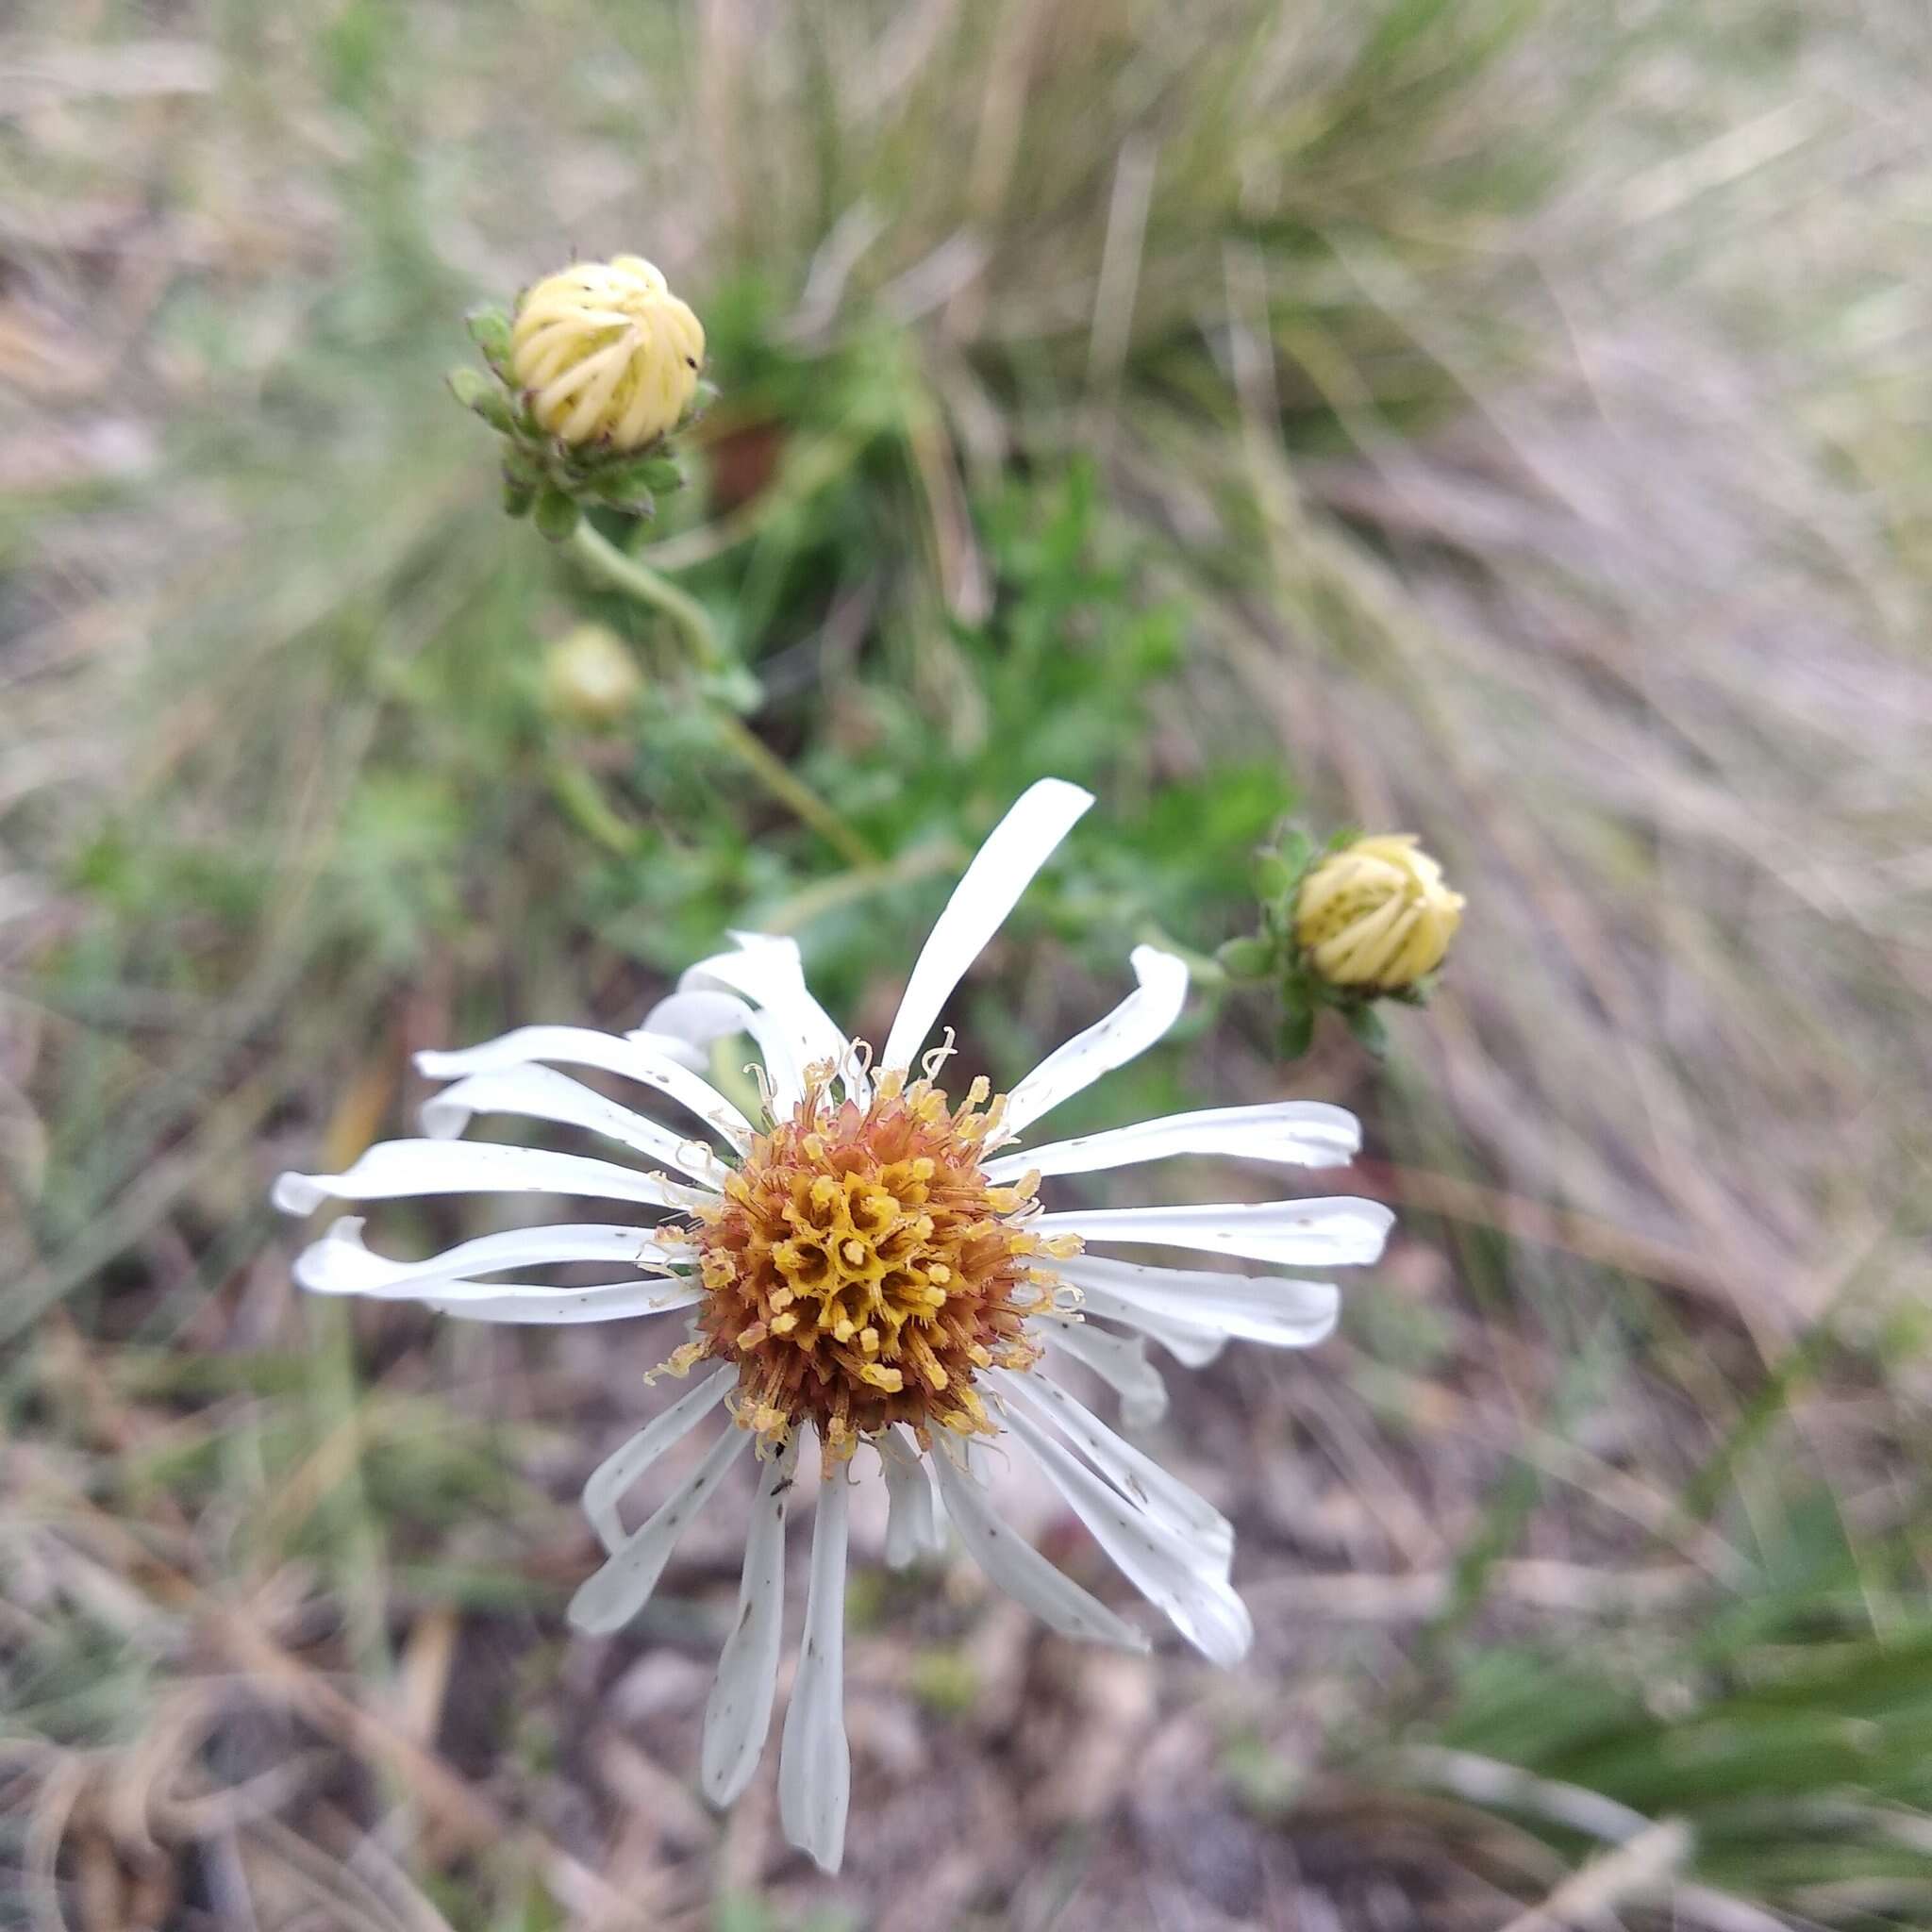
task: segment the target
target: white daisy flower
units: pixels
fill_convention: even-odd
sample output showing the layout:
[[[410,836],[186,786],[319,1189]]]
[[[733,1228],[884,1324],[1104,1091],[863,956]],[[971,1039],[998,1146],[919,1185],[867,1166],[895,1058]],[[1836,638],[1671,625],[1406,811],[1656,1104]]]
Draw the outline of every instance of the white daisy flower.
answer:
[[[851,1460],[861,1445],[876,1455],[890,1497],[886,1557],[895,1566],[940,1547],[945,1522],[990,1577],[1062,1634],[1146,1650],[1146,1634],[1053,1566],[1005,1522],[988,1491],[986,1444],[1002,1436],[1025,1450],[1129,1581],[1208,1658],[1230,1666],[1247,1652],[1253,1626],[1229,1580],[1233,1528],[1214,1507],[1106,1425],[1058,1379],[1069,1361],[1113,1386],[1130,1425],[1154,1421],[1166,1402],[1146,1341],[1199,1365],[1231,1338],[1293,1347],[1321,1341],[1336,1320],[1337,1288],[1280,1271],[1372,1262],[1392,1219],[1381,1204],[1355,1198],[1042,1211],[1040,1182],[1191,1154],[1313,1168],[1346,1163],[1359,1144],[1358,1123],[1337,1107],[1300,1101],[1210,1108],[1019,1150],[1049,1110],[1159,1041],[1180,1015],[1189,977],[1182,960],[1145,945],[1131,955],[1137,990],[997,1099],[978,1077],[954,1104],[939,1086],[948,1048],[921,1057],[947,998],[1091,798],[1074,785],[1046,779],[1022,796],[971,863],[918,958],[881,1055],[847,1040],[808,990],[791,940],[738,934],[737,950],[699,963],[631,1035],[539,1024],[461,1052],[419,1055],[423,1074],[453,1082],[424,1108],[425,1139],[378,1143],[340,1176],[282,1175],[274,1197],[283,1210],[439,1193],[513,1192],[623,1203],[644,1211],[624,1222],[543,1225],[475,1238],[421,1262],[390,1261],[363,1246],[359,1221],[342,1219],[295,1261],[295,1278],[310,1291],[407,1299],[485,1322],[572,1324],[691,1310],[690,1336],[666,1364],[690,1386],[590,1475],[583,1507],[608,1554],[569,1607],[579,1629],[615,1632],[646,1604],[685,1528],[748,1449],[759,1461],[739,1607],[703,1723],[702,1784],[714,1803],[730,1804],[751,1779],[770,1727],[780,1655],[786,1499],[802,1469],[819,1474],[803,1641],[781,1743],[778,1794],[786,1836],[830,1872],[841,1859],[851,1774],[842,1718],[842,1631]],[[591,1131],[641,1158],[641,1165],[456,1139],[477,1114],[507,1114]],[[641,1527],[625,1529],[618,1501],[670,1447],[722,1412],[712,1447]],[[763,1119],[753,1121],[700,1076],[716,1041],[748,1033],[762,1055]],[[690,1118],[666,1127],[556,1069],[592,1068],[668,1098]],[[1266,1272],[1234,1273],[1140,1264],[1091,1252],[1123,1244],[1240,1257]],[[589,1288],[497,1278],[525,1269],[601,1261],[613,1278]]]

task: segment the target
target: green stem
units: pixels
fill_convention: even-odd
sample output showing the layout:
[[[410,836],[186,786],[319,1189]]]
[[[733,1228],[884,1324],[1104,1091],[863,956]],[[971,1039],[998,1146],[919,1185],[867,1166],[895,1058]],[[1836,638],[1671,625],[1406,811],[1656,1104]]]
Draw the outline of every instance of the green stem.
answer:
[[[697,600],[658,571],[612,544],[586,519],[581,518],[567,543],[581,563],[610,585],[667,616],[688,639],[697,670],[714,674],[728,668],[730,660],[708,614]]]
[[[1221,991],[1239,986],[1257,984],[1261,982],[1234,980],[1219,961],[1184,945],[1171,938],[1158,924],[1150,921],[1143,924],[1137,936],[1139,942],[1154,946],[1181,959],[1188,969],[1192,984],[1204,991]]]
[[[694,666],[701,674],[721,675],[734,666],[709,617],[699,602],[656,569],[614,546],[586,520],[580,520],[568,542],[578,560],[614,588],[671,618],[689,641]],[[744,723],[722,704],[714,708],[714,724],[722,741],[757,777],[767,791],[804,823],[819,832],[850,864],[872,869],[879,864],[878,855],[836,811],[766,746]]]
[[[851,865],[871,868],[879,866],[880,858],[868,842],[824,800],[800,778],[737,716],[720,707],[714,713],[713,725],[725,744],[754,773],[765,789],[801,821],[819,832]]]

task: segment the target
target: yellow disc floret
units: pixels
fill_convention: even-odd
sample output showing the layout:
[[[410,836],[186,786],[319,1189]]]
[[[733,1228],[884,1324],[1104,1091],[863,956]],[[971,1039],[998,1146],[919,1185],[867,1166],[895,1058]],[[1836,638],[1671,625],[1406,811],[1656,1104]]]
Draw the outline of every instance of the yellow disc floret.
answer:
[[[1446,886],[1440,864],[1421,849],[1413,835],[1384,835],[1361,839],[1315,866],[1301,883],[1294,904],[1295,939],[1317,973],[1333,986],[1368,992],[1402,992],[1441,965],[1460,922],[1464,899]]]
[[[956,1109],[929,1080],[885,1074],[870,1108],[830,1097],[831,1070],[816,1068],[794,1112],[756,1139],[744,1165],[724,1183],[722,1206],[701,1211],[695,1239],[705,1299],[692,1359],[707,1356],[739,1364],[738,1421],[770,1441],[781,1441],[800,1420],[812,1423],[830,1461],[847,1458],[860,1439],[901,1422],[924,1436],[934,1424],[971,1434],[992,1432],[974,1378],[990,1366],[1027,1368],[1038,1354],[1022,1331],[1025,1317],[1043,1306],[1053,1276],[1037,1263],[1065,1247],[1028,1232],[1035,1181],[995,1187],[983,1173],[986,1144],[1004,1110],[980,1079]]]
[[[693,401],[705,351],[704,329],[692,310],[670,291],[661,271],[640,257],[623,255],[607,263],[579,263],[546,277],[525,291],[518,303],[511,330],[511,371],[541,427],[571,446],[596,444],[621,453],[642,449],[675,428]]]

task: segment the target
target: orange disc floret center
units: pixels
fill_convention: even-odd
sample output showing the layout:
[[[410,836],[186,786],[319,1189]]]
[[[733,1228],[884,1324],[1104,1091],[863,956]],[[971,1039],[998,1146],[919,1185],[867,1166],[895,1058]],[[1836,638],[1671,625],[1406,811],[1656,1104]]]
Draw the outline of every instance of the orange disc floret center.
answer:
[[[801,1420],[812,1422],[829,1457],[847,1457],[859,1440],[893,1424],[991,1433],[974,1377],[992,1366],[1027,1367],[1038,1352],[1022,1332],[1025,1317],[1042,1306],[1053,1277],[1039,1263],[1057,1247],[1027,1230],[1036,1181],[995,1187],[983,1173],[986,1144],[1004,1110],[979,1079],[956,1109],[929,1080],[885,1074],[870,1108],[830,1097],[831,1070],[815,1068],[795,1111],[756,1139],[742,1167],[724,1183],[721,1206],[701,1211],[696,1241],[704,1289],[696,1354],[739,1363],[738,1420],[774,1442]]]

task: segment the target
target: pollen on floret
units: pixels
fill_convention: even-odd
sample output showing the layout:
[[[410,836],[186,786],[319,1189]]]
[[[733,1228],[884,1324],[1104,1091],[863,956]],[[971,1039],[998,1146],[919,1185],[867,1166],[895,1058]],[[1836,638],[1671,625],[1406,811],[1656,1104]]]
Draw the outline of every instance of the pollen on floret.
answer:
[[[933,1424],[981,1435],[995,1432],[974,1378],[992,1367],[1028,1368],[1039,1355],[1023,1324],[1051,1301],[1057,1280],[1039,1261],[1078,1246],[1030,1232],[1037,1177],[995,1188],[983,1172],[989,1141],[996,1139],[1006,1106],[980,1078],[956,1107],[932,1081],[944,1052],[928,1059],[926,1078],[882,1075],[870,1107],[836,1097],[830,1065],[810,1069],[802,1100],[786,1119],[772,1119],[693,1233],[704,1296],[689,1352],[738,1364],[737,1420],[772,1446],[806,1421],[818,1432],[828,1470],[848,1458],[860,1441],[900,1423],[924,1441]]]

